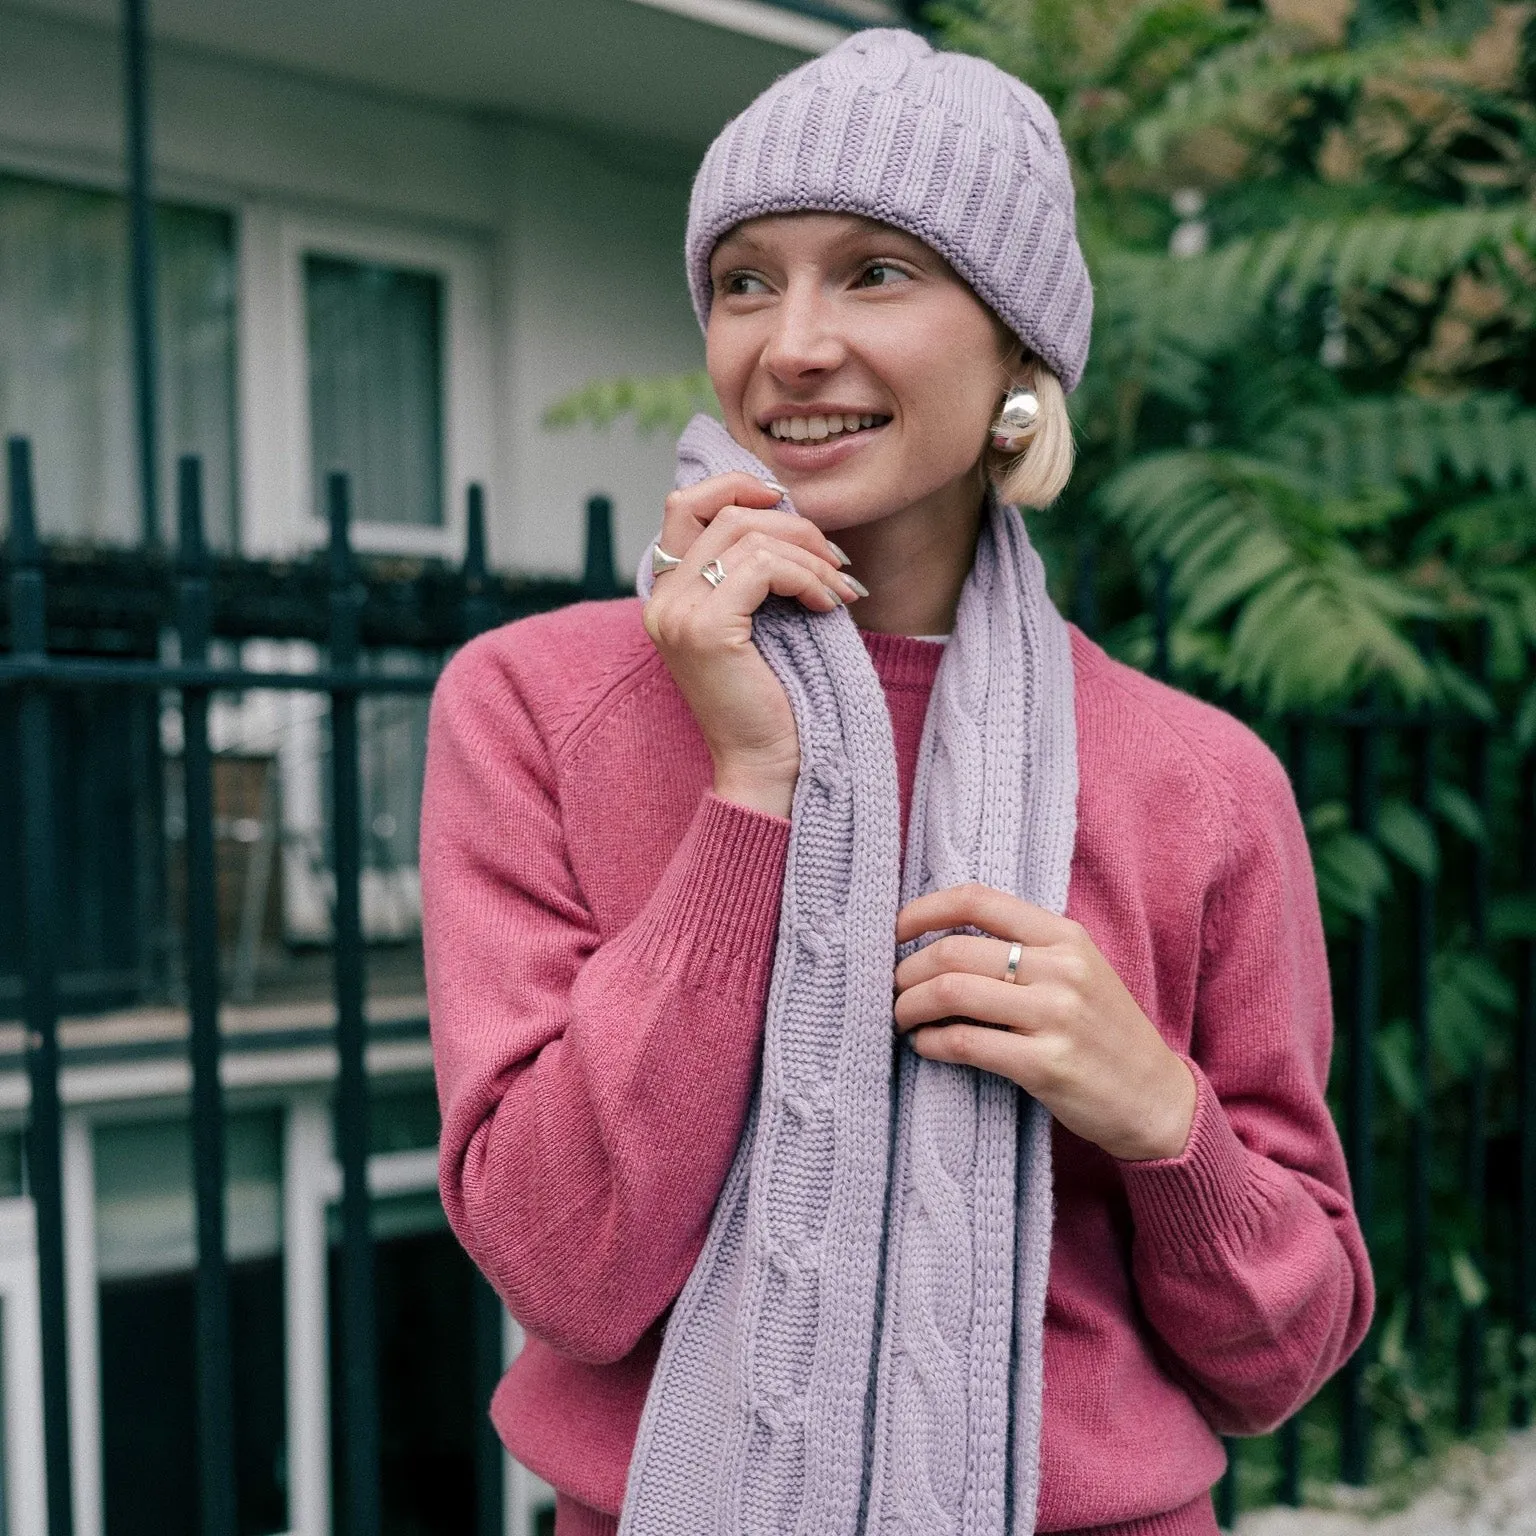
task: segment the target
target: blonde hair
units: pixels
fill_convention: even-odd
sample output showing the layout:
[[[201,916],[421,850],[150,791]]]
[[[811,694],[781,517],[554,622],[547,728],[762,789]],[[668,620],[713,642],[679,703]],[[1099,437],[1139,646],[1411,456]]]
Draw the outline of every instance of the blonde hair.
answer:
[[[1017,454],[1004,454],[989,447],[986,454],[985,468],[1003,502],[1023,508],[1043,509],[1056,499],[1067,484],[1074,463],[1075,447],[1064,392],[1055,374],[1039,359],[1026,357],[1018,383],[1034,391],[1040,407],[1037,427],[1025,448]]]

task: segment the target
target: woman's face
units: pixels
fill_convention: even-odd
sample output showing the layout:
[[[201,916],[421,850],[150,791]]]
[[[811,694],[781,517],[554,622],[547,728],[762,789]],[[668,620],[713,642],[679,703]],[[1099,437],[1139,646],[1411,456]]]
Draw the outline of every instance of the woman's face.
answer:
[[[875,221],[844,214],[799,213],[757,217],[723,237],[712,256],[713,301],[707,329],[708,370],[732,436],[755,453],[792,493],[797,510],[827,531],[857,527],[923,502],[977,501],[982,485],[979,468],[989,429],[1019,353],[1002,325],[940,256],[917,238]]]

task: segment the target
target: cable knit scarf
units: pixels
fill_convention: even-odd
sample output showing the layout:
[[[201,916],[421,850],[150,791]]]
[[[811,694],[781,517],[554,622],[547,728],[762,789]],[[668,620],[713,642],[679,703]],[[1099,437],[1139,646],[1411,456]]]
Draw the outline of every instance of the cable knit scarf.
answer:
[[[1042,1371],[1042,1333],[1052,1217],[1048,1114],[1006,1079],[926,1060],[892,1042],[893,925],[901,901],[975,879],[1062,913],[1075,834],[1076,748],[1070,640],[1017,512],[992,499],[927,712],[902,871],[894,746],[883,691],[851,617],[771,599],[755,617],[754,640],[790,696],[801,752],[758,1092],[703,1249],[671,1314],[641,1424],[620,1525],[621,1536],[939,1536],[1030,1536],[1035,1526]],[[697,417],[679,442],[679,487],[734,469],[772,478],[716,421]],[[648,550],[640,590],[650,589]]]

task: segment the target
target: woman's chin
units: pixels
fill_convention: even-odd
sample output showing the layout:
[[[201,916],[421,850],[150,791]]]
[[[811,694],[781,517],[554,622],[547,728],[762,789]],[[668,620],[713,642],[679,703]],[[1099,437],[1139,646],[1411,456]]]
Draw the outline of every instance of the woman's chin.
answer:
[[[796,510],[825,530],[853,527],[880,519],[898,508],[905,501],[901,493],[901,477],[890,472],[876,457],[859,454],[835,457],[814,466],[769,462],[769,466],[788,489]]]

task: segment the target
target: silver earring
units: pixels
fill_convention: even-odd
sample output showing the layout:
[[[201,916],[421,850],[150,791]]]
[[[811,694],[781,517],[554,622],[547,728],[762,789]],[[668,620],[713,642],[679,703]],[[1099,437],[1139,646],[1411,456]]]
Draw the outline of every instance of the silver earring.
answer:
[[[1000,411],[991,428],[991,441],[994,448],[1005,453],[1017,453],[1025,447],[1036,431],[1039,423],[1039,400],[1033,391],[1022,387],[1010,388],[1005,398]]]

